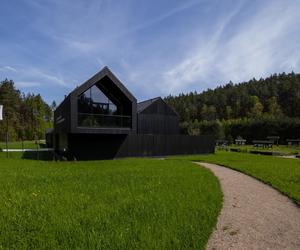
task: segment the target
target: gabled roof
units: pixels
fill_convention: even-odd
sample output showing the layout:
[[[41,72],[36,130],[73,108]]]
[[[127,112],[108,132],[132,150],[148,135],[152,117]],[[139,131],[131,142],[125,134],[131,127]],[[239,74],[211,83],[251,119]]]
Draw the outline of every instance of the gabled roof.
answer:
[[[162,98],[158,97],[155,97],[157,98],[154,98],[140,102],[137,105],[137,111],[138,113],[141,112],[151,105],[153,103]]]
[[[179,116],[179,114],[175,111],[173,107],[172,107],[168,104],[160,97],[155,97],[157,98],[154,98],[137,103],[137,113],[141,113],[142,112],[152,105],[153,104],[158,101],[160,101],[166,105],[171,111],[172,112],[176,115]]]
[[[78,96],[94,85],[106,76],[122,91],[129,100],[134,101],[136,102],[136,98],[133,95],[121,82],[110,70],[106,65],[104,68],[103,68],[96,74],[88,80],[78,87],[73,90],[70,94],[70,95],[74,95]]]

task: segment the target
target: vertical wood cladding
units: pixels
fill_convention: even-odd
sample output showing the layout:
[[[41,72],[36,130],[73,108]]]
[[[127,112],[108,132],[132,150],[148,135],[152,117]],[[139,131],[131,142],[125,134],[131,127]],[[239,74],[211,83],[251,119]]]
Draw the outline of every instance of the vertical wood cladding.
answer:
[[[137,126],[138,130],[138,134],[169,135],[174,135],[179,134],[179,118],[177,113],[168,105],[160,98],[155,98],[138,104],[138,112],[137,116],[138,124]]]
[[[139,134],[121,135],[115,135],[117,134],[110,135],[100,134],[96,135],[78,134],[69,134],[69,153],[78,160],[107,159],[127,157],[166,156],[166,155],[203,154],[214,153],[214,138],[211,136],[199,136],[177,135],[143,135]]]
[[[57,108],[54,113],[54,131],[47,133],[47,143],[54,146],[55,150],[59,153],[81,160],[103,159],[138,156],[159,156],[181,154],[191,154],[214,153],[214,138],[211,136],[191,136],[179,134],[179,115],[161,98],[154,98],[137,104],[136,99],[126,88],[113,74],[106,66],[93,77],[71,92]],[[131,118],[131,126],[124,127],[116,126],[100,126],[96,126],[78,125],[78,96],[96,84],[102,92],[112,100],[117,101],[124,112],[120,115]]]

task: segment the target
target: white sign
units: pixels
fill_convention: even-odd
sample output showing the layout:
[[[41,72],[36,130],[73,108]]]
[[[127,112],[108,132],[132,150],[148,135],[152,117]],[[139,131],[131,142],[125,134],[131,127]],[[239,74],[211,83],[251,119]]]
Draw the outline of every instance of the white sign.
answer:
[[[0,120],[3,120],[3,113],[2,115],[3,111],[3,105],[0,105]]]

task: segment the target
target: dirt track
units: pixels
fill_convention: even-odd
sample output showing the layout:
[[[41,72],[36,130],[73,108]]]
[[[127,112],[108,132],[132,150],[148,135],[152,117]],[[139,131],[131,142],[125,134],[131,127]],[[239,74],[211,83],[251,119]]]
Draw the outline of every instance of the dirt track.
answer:
[[[224,196],[224,203],[216,228],[211,236],[206,249],[240,249],[290,249],[300,249],[300,208],[295,205],[292,201],[269,186],[262,183],[251,177],[233,170],[213,164],[204,163],[198,164],[209,169],[219,178]]]

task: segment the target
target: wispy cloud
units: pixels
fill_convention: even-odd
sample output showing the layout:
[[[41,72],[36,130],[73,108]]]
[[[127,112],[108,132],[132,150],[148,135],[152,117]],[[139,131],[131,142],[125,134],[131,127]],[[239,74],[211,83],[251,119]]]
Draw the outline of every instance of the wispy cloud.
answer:
[[[300,35],[298,27],[300,25],[298,12],[300,7],[299,2],[290,1],[290,5],[284,1],[273,1],[264,5],[261,10],[242,23],[227,40],[221,39],[221,34],[230,28],[230,20],[241,11],[239,7],[226,17],[221,23],[220,27],[215,31],[215,35],[203,45],[199,46],[195,45],[191,47],[184,60],[180,63],[176,64],[164,73],[164,79],[165,91],[180,92],[180,90],[187,90],[192,85],[204,83],[207,87],[227,81],[232,80],[237,82],[247,80],[254,77],[263,77],[275,72],[288,71],[299,69],[300,55],[300,43],[296,40],[290,40],[291,33],[296,32]]]
[[[194,1],[187,1],[183,4],[168,11],[159,16],[153,18],[147,21],[132,27],[130,27],[126,30],[121,32],[120,33],[115,35],[113,38],[117,38],[136,32],[140,31],[151,26],[159,23],[172,16],[201,4],[201,1],[197,0],[192,0]]]
[[[9,66],[3,66],[5,67],[0,67],[0,71],[4,72],[6,76],[6,78],[10,78],[14,79],[14,80],[19,87],[26,87],[26,88],[30,87],[43,86],[41,85],[47,86],[47,85],[52,87],[56,86],[69,87],[69,86],[63,79],[56,76],[48,73],[38,68],[32,67],[20,68],[16,69],[15,67]]]
[[[87,79],[105,65],[109,66],[132,92],[140,99],[161,95],[175,94],[195,90],[200,91],[232,80],[236,82],[257,78],[284,71],[300,72],[300,21],[299,17],[300,2],[292,0],[253,1],[249,0],[230,0],[226,1],[214,0],[161,1],[157,0],[150,1],[130,0],[123,1],[95,0],[86,1],[78,0],[71,1],[63,0],[21,0],[20,7],[8,1],[1,3],[2,14],[0,18],[0,31],[6,34],[0,41],[0,78],[12,78],[20,88],[33,89],[52,100],[56,98],[61,100],[66,92]],[[12,21],[7,22],[12,15],[16,16]],[[24,29],[19,29],[20,25],[24,25]]]
[[[188,52],[185,59],[181,62],[170,69],[163,74],[163,82],[166,83],[166,87],[165,91],[179,92],[184,86],[185,90],[189,84],[195,83],[195,81],[200,81],[204,78],[210,78],[218,59],[218,49],[220,48],[221,38],[223,33],[228,27],[231,21],[239,12],[241,10],[242,4],[238,4],[233,10],[222,18],[213,33],[211,37],[204,42],[202,42],[200,46],[193,44],[192,48]]]
[[[8,66],[2,66],[4,67],[0,67],[0,71],[8,71],[17,72],[17,71],[14,67]]]
[[[52,85],[59,85],[64,87],[68,87],[68,84],[62,79],[48,73],[45,73],[44,71],[34,68],[33,68],[29,70],[27,74],[28,74],[32,77],[38,79],[44,83],[46,84],[48,83]]]

